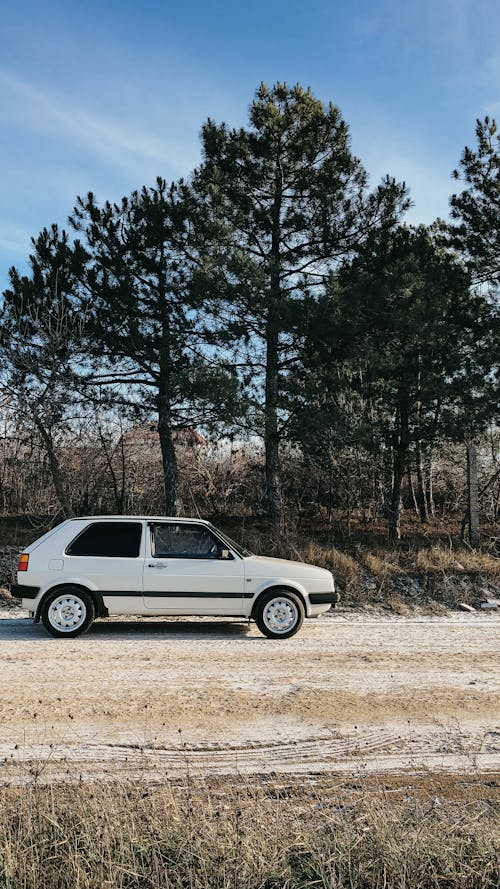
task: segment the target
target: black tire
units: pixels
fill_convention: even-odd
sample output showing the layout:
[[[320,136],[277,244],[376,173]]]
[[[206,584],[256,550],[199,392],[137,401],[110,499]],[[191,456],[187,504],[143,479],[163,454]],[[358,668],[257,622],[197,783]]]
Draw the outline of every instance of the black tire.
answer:
[[[95,618],[95,609],[93,600],[89,593],[79,588],[68,585],[60,588],[46,597],[43,602],[40,615],[46,630],[52,635],[58,638],[74,638],[87,630]],[[67,629],[63,626],[67,622]],[[59,609],[55,603],[60,604]]]
[[[278,639],[286,639],[296,634],[302,625],[305,615],[304,606],[299,596],[286,589],[277,588],[263,595],[257,603],[254,614],[254,618],[259,629],[267,638]],[[279,628],[280,619],[282,619],[282,629]]]

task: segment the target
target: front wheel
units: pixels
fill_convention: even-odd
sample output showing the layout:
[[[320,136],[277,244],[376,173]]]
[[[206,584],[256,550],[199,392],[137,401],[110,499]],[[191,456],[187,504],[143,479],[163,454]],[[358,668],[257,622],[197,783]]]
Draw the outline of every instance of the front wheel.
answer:
[[[94,619],[95,613],[94,605],[91,596],[83,590],[67,586],[46,597],[43,603],[41,611],[41,619],[48,632],[54,636],[72,638],[86,631]]]
[[[287,639],[299,631],[304,619],[304,606],[299,597],[287,590],[275,590],[261,597],[257,605],[254,617],[259,630],[268,638],[279,639]]]

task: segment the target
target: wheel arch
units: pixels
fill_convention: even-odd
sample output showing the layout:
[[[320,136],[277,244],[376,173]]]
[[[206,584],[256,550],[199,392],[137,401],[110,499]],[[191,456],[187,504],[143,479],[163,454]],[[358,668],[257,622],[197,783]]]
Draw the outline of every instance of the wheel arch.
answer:
[[[103,598],[101,593],[88,587],[80,583],[65,582],[67,583],[58,583],[52,586],[44,592],[38,604],[34,619],[34,623],[40,622],[41,612],[44,602],[48,596],[62,589],[70,588],[84,592],[92,599],[95,609],[95,617],[108,617],[108,611],[104,603]]]
[[[302,591],[296,587],[285,583],[275,583],[268,587],[267,587],[259,592],[252,604],[251,617],[254,618],[258,605],[262,598],[270,593],[281,591],[284,591],[292,593],[300,600],[304,608],[304,613],[306,617],[308,613],[308,604]]]

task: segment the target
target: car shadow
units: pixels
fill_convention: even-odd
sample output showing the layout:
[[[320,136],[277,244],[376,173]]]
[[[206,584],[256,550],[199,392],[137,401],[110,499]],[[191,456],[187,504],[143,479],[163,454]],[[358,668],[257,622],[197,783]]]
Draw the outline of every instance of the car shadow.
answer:
[[[86,635],[101,638],[131,637],[146,638],[155,638],[160,636],[180,638],[203,637],[225,640],[229,637],[247,637],[251,626],[247,621],[193,620],[177,618],[176,620],[157,619],[130,620],[122,621],[110,619],[95,622]]]
[[[182,619],[170,620],[150,619],[121,620],[107,619],[95,621],[87,632],[76,638],[82,640],[108,639],[112,640],[137,638],[141,640],[159,638],[225,640],[232,639],[245,639],[249,641],[265,640],[263,636],[249,636],[252,626],[248,621],[214,620],[189,620]],[[24,640],[60,642],[60,640],[49,635],[41,623],[34,624],[32,618],[7,618],[0,620],[0,642]]]

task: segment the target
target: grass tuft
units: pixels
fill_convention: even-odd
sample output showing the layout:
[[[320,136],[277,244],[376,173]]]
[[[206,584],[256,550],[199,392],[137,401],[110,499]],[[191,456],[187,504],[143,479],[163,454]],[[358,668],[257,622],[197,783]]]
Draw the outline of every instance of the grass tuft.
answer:
[[[403,573],[403,568],[395,560],[393,553],[390,559],[387,554],[373,553],[367,553],[363,555],[363,561],[366,567],[374,576],[382,578],[393,577],[397,576]]]

